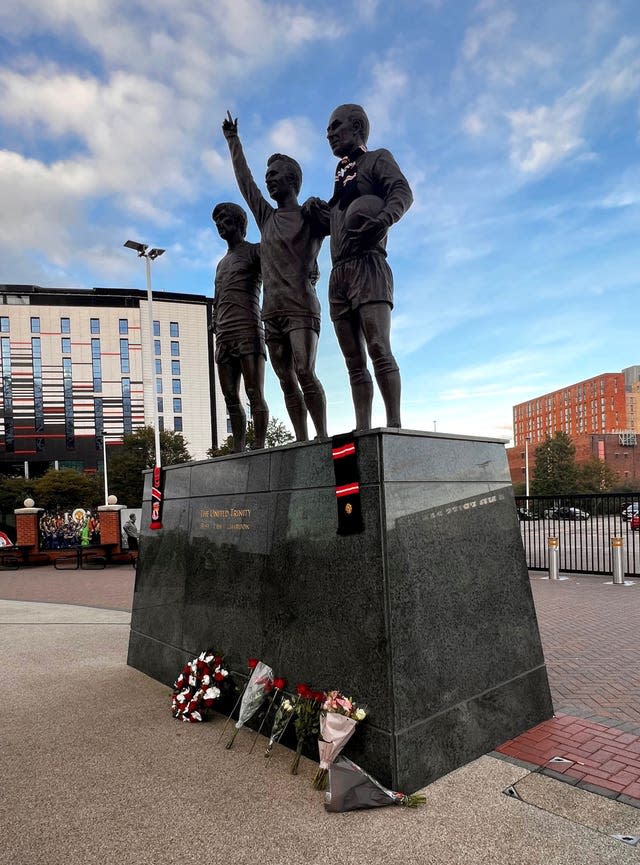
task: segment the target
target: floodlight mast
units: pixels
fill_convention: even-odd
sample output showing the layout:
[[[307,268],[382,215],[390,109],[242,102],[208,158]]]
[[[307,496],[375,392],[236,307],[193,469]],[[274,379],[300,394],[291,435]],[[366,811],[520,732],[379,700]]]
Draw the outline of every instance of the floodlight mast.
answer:
[[[148,245],[132,240],[126,240],[124,246],[137,252],[138,256],[145,258],[146,272],[147,300],[149,336],[149,367],[152,392],[155,452],[155,464],[156,468],[161,468],[160,438],[157,393],[154,384],[154,377],[152,364],[154,356],[153,306],[151,271],[151,261],[163,254],[166,250],[154,247],[150,251]]]

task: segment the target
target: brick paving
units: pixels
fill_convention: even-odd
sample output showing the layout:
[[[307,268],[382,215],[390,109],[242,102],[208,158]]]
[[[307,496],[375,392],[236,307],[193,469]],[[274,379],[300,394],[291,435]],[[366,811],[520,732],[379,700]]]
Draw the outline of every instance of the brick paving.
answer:
[[[604,585],[606,577],[580,576],[554,583],[540,579],[540,574],[533,573],[531,580],[556,716],[497,748],[496,753],[577,786],[640,807],[640,581],[633,587]],[[50,566],[23,568],[16,571],[0,570],[0,599],[20,600],[83,605],[118,610],[131,610],[135,575],[132,565],[118,565],[99,570],[56,570]]]
[[[556,716],[497,748],[497,753],[518,759],[545,774],[640,808],[640,580],[634,587],[605,585],[606,577],[580,576],[557,582],[540,579],[540,574],[532,574],[532,586]]]

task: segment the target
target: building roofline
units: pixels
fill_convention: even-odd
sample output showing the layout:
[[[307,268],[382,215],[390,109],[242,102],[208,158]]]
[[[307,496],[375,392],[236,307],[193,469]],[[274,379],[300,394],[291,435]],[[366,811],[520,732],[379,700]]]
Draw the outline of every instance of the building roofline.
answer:
[[[46,302],[47,297],[58,299],[63,296],[70,305],[82,304],[91,299],[107,298],[117,300],[129,298],[146,299],[147,294],[146,290],[131,288],[112,288],[108,287],[80,288],[43,287],[38,285],[0,284],[0,298],[4,298],[9,295],[16,295],[29,296],[31,304]],[[204,295],[175,292],[160,291],[153,289],[153,296],[154,300],[184,303],[205,304],[212,300]]]

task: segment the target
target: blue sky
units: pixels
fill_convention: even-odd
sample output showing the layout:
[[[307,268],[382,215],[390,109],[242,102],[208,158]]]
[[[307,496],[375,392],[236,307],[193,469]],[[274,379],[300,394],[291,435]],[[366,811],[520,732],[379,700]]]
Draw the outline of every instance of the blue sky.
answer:
[[[393,341],[403,380],[403,427],[510,438],[513,404],[588,377],[640,362],[638,301],[640,222],[640,7],[636,0],[569,0],[521,2],[449,0],[358,0],[322,3],[258,0],[11,0],[0,7],[0,282],[76,287],[145,285],[143,264],[121,244],[129,237],[168,249],[153,270],[154,288],[211,295],[214,267],[225,250],[210,221],[211,207],[220,200],[239,200],[220,126],[228,108],[239,120],[239,130],[256,179],[262,184],[267,157],[274,151],[289,152],[305,170],[301,196],[330,196],[335,161],[324,136],[331,109],[343,102],[361,102],[372,120],[369,146],[391,149],[414,189],[415,205],[391,231],[388,248],[396,285]],[[317,369],[327,392],[330,433],[350,429],[354,422],[347,377],[327,312],[328,246],[324,244],[318,288],[324,314]],[[267,368],[267,396],[272,415],[287,420],[276,376]],[[385,414],[377,396],[373,424],[382,426]],[[252,222],[248,239],[259,239]]]

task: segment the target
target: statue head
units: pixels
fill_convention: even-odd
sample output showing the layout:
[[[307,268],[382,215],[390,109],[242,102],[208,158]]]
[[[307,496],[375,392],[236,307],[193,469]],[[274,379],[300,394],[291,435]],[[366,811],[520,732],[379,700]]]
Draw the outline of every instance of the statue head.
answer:
[[[246,214],[242,207],[234,203],[228,202],[223,202],[216,205],[212,212],[212,219],[216,225],[219,233],[223,239],[227,239],[237,231],[243,239],[246,235],[248,222]]]
[[[278,201],[285,197],[293,190],[296,196],[299,194],[302,183],[302,170],[298,162],[287,155],[276,153],[268,158],[265,180],[269,194],[274,200]]]
[[[327,138],[334,154],[340,157],[345,156],[353,152],[358,146],[366,144],[369,134],[369,121],[365,111],[359,104],[344,104],[337,107],[330,117],[327,129]]]

